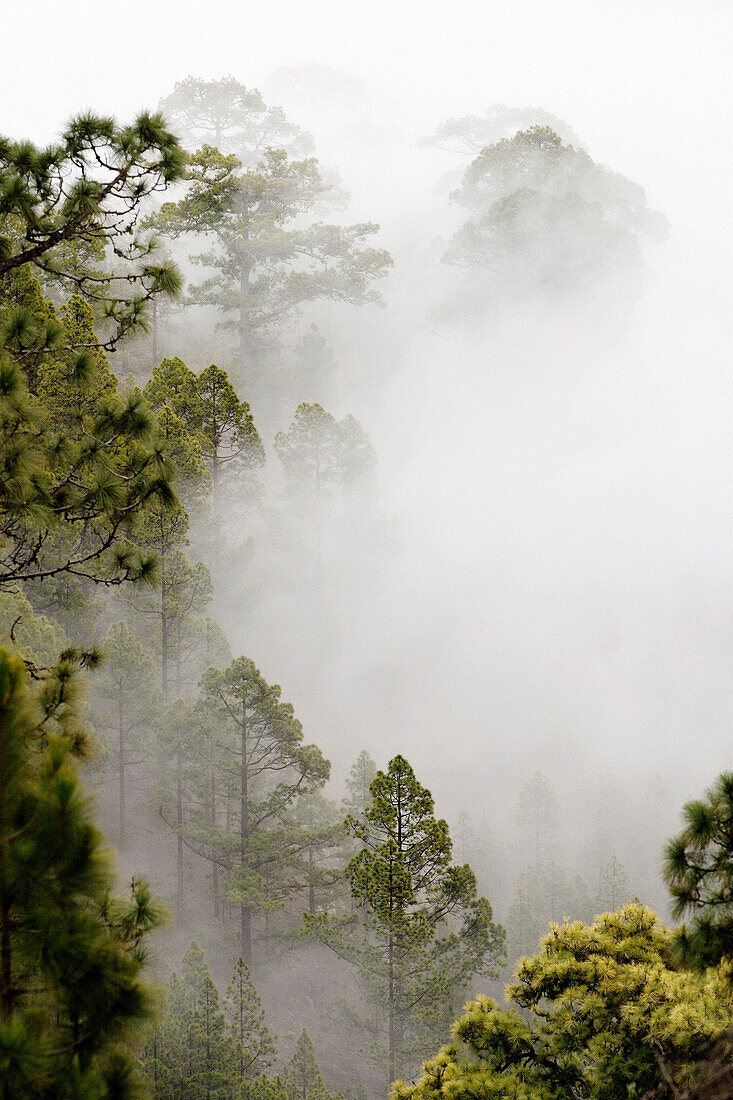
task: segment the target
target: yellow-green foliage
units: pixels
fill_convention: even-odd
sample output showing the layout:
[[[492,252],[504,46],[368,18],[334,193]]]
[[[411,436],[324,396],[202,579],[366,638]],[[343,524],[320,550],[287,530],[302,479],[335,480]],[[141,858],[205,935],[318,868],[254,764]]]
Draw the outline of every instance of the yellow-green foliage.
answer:
[[[69,640],[60,627],[42,614],[36,614],[28,600],[19,592],[0,592],[0,644],[12,648],[17,655],[39,667],[51,666],[58,658],[59,654],[71,646]]]
[[[671,951],[672,934],[649,908],[631,904],[614,913],[598,916],[593,923],[575,922],[552,926],[538,955],[521,960],[514,982],[507,987],[508,998],[532,1014],[530,1024],[514,1009],[502,1009],[485,996],[469,1004],[453,1029],[452,1041],[424,1065],[424,1072],[415,1085],[395,1083],[392,1100],[425,1100],[429,1097],[504,1097],[510,1100],[559,1100],[568,1096],[607,1100],[620,1096],[640,1096],[668,1076],[687,1080],[710,1039],[721,1033],[733,1017],[730,969],[727,964],[698,975],[676,968]]]

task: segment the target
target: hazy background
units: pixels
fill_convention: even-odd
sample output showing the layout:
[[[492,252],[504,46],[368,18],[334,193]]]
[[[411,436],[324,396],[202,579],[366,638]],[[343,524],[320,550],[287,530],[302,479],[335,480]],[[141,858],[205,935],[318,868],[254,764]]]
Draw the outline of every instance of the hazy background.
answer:
[[[353,198],[345,218],[378,221],[397,266],[384,291],[389,306],[349,322],[323,312],[322,325],[336,353],[340,390],[331,412],[358,416],[377,450],[385,536],[353,548],[353,573],[326,589],[329,643],[325,650],[306,603],[261,600],[254,606],[236,575],[217,601],[235,651],[245,650],[294,703],[307,733],[333,760],[339,778],[363,747],[381,764],[397,750],[406,754],[448,815],[463,809],[495,831],[528,770],[545,769],[564,804],[568,837],[582,847],[598,814],[600,782],[612,773],[637,807],[648,806],[650,841],[644,859],[674,827],[679,805],[731,764],[733,621],[731,467],[731,305],[729,261],[733,224],[730,201],[733,9],[729,2],[521,2],[307,2],[107,5],[90,18],[87,3],[5,3],[6,25],[15,27],[4,48],[0,133],[49,141],[69,116],[87,108],[126,119],[141,107],[153,108],[184,76],[236,76],[313,133],[322,163],[337,168]],[[447,116],[481,112],[493,103],[544,107],[574,127],[594,159],[638,182],[670,223],[669,239],[648,250],[645,273],[625,295],[554,303],[527,302],[470,331],[435,325],[429,312],[436,295],[438,245],[455,227],[443,177],[460,169],[462,159],[416,145]],[[634,833],[624,836],[625,804],[619,795],[610,809],[627,862],[632,860]]]

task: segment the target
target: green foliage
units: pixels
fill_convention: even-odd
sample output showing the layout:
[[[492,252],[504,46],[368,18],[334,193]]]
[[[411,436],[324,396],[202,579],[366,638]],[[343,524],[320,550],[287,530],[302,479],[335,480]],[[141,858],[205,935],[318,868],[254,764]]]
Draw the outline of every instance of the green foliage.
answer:
[[[425,1100],[429,1097],[481,1096],[519,1100],[564,1100],[568,1097],[607,1100],[641,1095],[658,1086],[672,1086],[670,1095],[677,1095],[712,1039],[724,1029],[732,1014],[727,974],[714,970],[701,977],[675,969],[671,961],[671,934],[650,910],[633,904],[586,925],[581,922],[552,926],[539,955],[521,961],[515,980],[506,991],[518,1008],[531,1012],[531,1024],[515,1009],[503,1010],[485,996],[471,1003],[453,1028],[453,1040],[428,1062],[415,1086],[396,1082],[393,1100]]]
[[[0,277],[30,263],[48,278],[94,303],[107,320],[106,347],[111,348],[124,333],[144,322],[146,304],[158,294],[176,295],[181,282],[176,268],[157,259],[155,237],[141,228],[141,214],[147,198],[183,178],[185,155],[176,138],[166,129],[161,116],[142,112],[130,126],[119,126],[113,119],[86,114],[72,119],[58,142],[41,150],[28,141],[17,142],[0,137]]]
[[[160,655],[161,669],[161,687],[166,698],[173,687],[177,697],[183,694],[187,662],[200,653],[204,642],[198,617],[206,608],[213,594],[213,585],[208,567],[202,562],[190,563],[184,549],[188,546],[189,514],[178,500],[168,507],[156,500],[150,500],[140,512],[136,532],[136,539],[143,552],[152,555],[156,563],[158,584],[156,591],[135,589],[126,593],[127,602],[140,615],[154,618],[156,625],[152,643]],[[199,447],[181,431],[175,417],[164,410],[160,415],[166,430],[171,431],[171,447],[189,473],[189,496],[202,485],[206,475],[201,464]]]
[[[134,1047],[153,1010],[153,996],[142,980],[145,936],[161,920],[145,883],[133,880],[128,900],[112,898],[108,855],[77,774],[75,759],[87,740],[79,718],[79,700],[73,660],[67,659],[32,685],[23,662],[2,650],[0,654],[0,933],[0,1071],[6,1100],[94,1098],[137,1096]]]
[[[153,417],[139,394],[117,397],[114,380],[98,348],[49,355],[33,371],[36,394],[30,394],[24,371],[23,341],[13,325],[13,311],[0,296],[0,539],[0,588],[63,577],[85,578],[110,585],[129,580],[150,580],[154,576],[155,558],[136,547],[131,539],[139,513],[154,498],[164,510],[173,504],[173,467],[157,432]],[[88,307],[78,296],[69,301],[60,331],[84,332],[91,342],[93,331]],[[30,339],[32,347],[40,328],[47,334],[50,322],[38,313],[32,319]]]
[[[153,661],[125,622],[116,622],[111,625],[102,644],[102,649],[105,659],[95,687],[101,705],[96,714],[97,726],[108,734],[112,766],[118,785],[118,842],[121,849],[125,847],[127,830],[127,777],[130,768],[153,760],[150,732],[162,704],[158,691]]]
[[[390,762],[387,772],[378,771],[370,785],[371,802],[361,817],[347,819],[351,830],[362,846],[345,869],[359,914],[344,918],[330,918],[324,914],[306,918],[307,927],[337,953],[358,966],[370,995],[386,1015],[388,1072],[393,1080],[447,1023],[474,973],[494,975],[503,957],[504,930],[493,923],[489,901],[477,896],[475,876],[468,865],[458,866],[451,864],[451,843],[446,822],[435,818],[432,795],[420,784],[408,762],[399,755]]]
[[[60,627],[51,619],[44,615],[36,614],[28,600],[20,592],[1,592],[0,597],[0,633],[3,645],[9,649],[13,647],[18,655],[37,668],[46,668],[53,665],[61,652],[69,648],[69,641]]]
[[[243,959],[238,960],[224,999],[225,1011],[220,1010],[218,994],[204,952],[194,940],[186,950],[182,964],[182,981],[174,974],[169,984],[166,1008],[156,1032],[146,1050],[143,1065],[152,1089],[153,1100],[230,1100],[234,1097],[253,1096],[279,1096],[280,1080],[276,1079],[271,1083],[261,1075],[271,1063],[276,1051],[272,1037],[266,1025],[260,999]],[[260,1085],[251,1094],[246,1086],[253,1083]],[[287,1100],[291,1100],[292,1091],[287,1094]]]
[[[320,1100],[324,1090],[323,1079],[317,1064],[315,1049],[305,1027],[300,1033],[293,1056],[289,1063],[288,1068],[302,1100]]]
[[[319,789],[327,780],[330,766],[315,745],[304,745],[302,729],[290,704],[281,702],[279,685],[269,685],[251,660],[240,656],[224,670],[209,668],[202,678],[202,697],[185,718],[187,729],[194,730],[200,750],[197,763],[190,772],[190,801],[200,809],[166,818],[189,848],[210,861],[223,873],[229,902],[241,910],[241,954],[249,967],[252,960],[252,915],[280,906],[284,898],[307,887],[308,852],[315,834],[292,815],[296,800]]]
[[[238,957],[225,997],[225,1010],[229,1029],[233,1040],[239,1075],[242,1080],[250,1080],[258,1076],[271,1065],[276,1053],[275,1042],[265,1022],[265,1013],[258,993],[253,984],[249,969],[243,958]]]
[[[315,159],[291,160],[284,149],[267,148],[258,164],[242,172],[240,160],[206,144],[190,159],[188,192],[178,203],[164,203],[155,222],[163,233],[175,238],[189,233],[204,237],[211,247],[191,257],[194,262],[216,271],[190,290],[190,302],[214,307],[224,315],[222,327],[237,330],[242,363],[251,359],[289,318],[297,316],[304,303],[318,299],[332,299],[358,304],[381,300],[369,283],[385,275],[391,261],[387,251],[364,247],[364,241],[378,230],[371,222],[344,227],[306,220],[330,188],[322,181]]]
[[[527,131],[536,126],[550,128],[565,143],[579,148],[582,144],[567,123],[541,108],[513,108],[500,104],[491,106],[483,115],[455,117],[448,119],[437,128],[434,134],[422,139],[419,144],[437,147],[453,153],[470,153],[476,155],[489,146],[503,139],[511,139],[520,131]]]
[[[240,474],[264,463],[264,451],[247,402],[240,401],[226,373],[213,364],[197,375],[186,367],[181,359],[163,359],[153,371],[153,376],[145,391],[146,396],[156,410],[170,410],[185,427],[191,438],[199,448],[209,468],[214,493],[218,488],[223,468],[231,464],[232,473]],[[238,480],[238,492],[242,490],[242,481]]]
[[[598,203],[603,211],[613,215],[618,223],[640,231],[647,228],[651,219],[643,189],[622,176],[596,164],[585,151],[564,143],[550,127],[535,125],[526,130],[519,131],[510,139],[504,139],[483,149],[466,170],[460,190],[454,196],[456,202],[466,209],[483,210],[499,199],[511,195],[523,188],[561,196],[571,191],[587,203]]]
[[[346,813],[357,819],[364,814],[371,800],[370,790],[377,771],[376,765],[367,750],[362,750],[351,769],[346,784],[348,793],[343,802],[343,808]]]
[[[346,885],[343,874],[343,857],[345,849],[346,831],[343,819],[336,804],[323,796],[319,789],[307,793],[298,798],[287,817],[297,837],[301,855],[292,870],[307,892],[309,913],[330,909],[338,897],[342,896]]]
[[[159,108],[190,150],[195,150],[206,143],[226,154],[233,153],[247,168],[256,163],[268,148],[285,149],[293,157],[307,156],[311,152],[312,140],[308,134],[287,120],[281,108],[268,107],[257,89],[249,89],[230,76],[217,80],[207,81],[199,78],[189,77],[175,85],[173,92],[161,101]]]
[[[275,437],[275,448],[282,463],[287,482],[293,492],[306,495],[312,494],[318,497],[336,488],[354,488],[366,484],[373,473],[376,459],[369,438],[354,417],[350,415],[338,422],[318,404],[302,403],[296,410],[292,423],[286,433],[280,432]]]
[[[631,268],[638,264],[638,237],[663,231],[663,219],[649,211],[643,189],[622,176],[594,163],[586,151],[564,142],[550,126],[536,124],[483,148],[465,171],[461,186],[451,198],[469,212],[469,218],[451,240],[444,258],[451,264],[482,268],[494,274],[496,285],[520,290],[528,287],[571,288],[616,270]]]
[[[675,948],[684,962],[700,969],[733,956],[733,773],[723,773],[707,791],[704,799],[687,803],[683,810],[684,828],[679,835],[668,842],[665,853],[664,873],[673,901],[674,917],[690,914],[691,921],[679,929],[675,939]]]
[[[143,1064],[152,1088],[153,1100],[227,1100],[234,1095],[237,1081],[236,1072],[232,1064],[232,1047],[226,1034],[224,1017],[219,1008],[217,991],[204,955],[196,941],[189,945],[184,956],[182,968],[183,981],[174,974],[168,989],[168,1001],[162,1021],[146,1051]]]

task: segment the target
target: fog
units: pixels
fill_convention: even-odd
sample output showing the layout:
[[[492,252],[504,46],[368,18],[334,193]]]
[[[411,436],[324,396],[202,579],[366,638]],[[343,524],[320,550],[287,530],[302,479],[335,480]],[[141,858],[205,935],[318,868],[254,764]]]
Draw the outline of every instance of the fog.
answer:
[[[451,822],[463,811],[500,846],[514,843],[506,823],[524,778],[538,767],[547,774],[563,806],[561,840],[570,862],[586,853],[599,829],[632,870],[633,886],[664,908],[658,872],[662,841],[676,826],[679,807],[731,764],[733,696],[733,513],[730,252],[733,224],[727,184],[733,160],[729,122],[732,7],[721,0],[601,3],[468,0],[448,3],[277,2],[270,5],[131,3],[90,24],[85,4],[11,4],[17,39],[5,60],[0,132],[47,141],[75,111],[88,107],[126,119],[139,107],[154,107],[183,77],[234,75],[311,132],[323,168],[336,170],[351,198],[339,221],[374,220],[396,266],[381,286],[385,307],[314,306],[294,328],[293,343],[316,321],[334,353],[334,376],[321,394],[302,392],[297,400],[320,400],[335,416],[356,415],[378,454],[377,488],[363,515],[325,516],[317,577],[286,555],[275,562],[288,576],[279,586],[265,546],[218,577],[214,608],[236,653],[249,654],[293,703],[307,735],[331,758],[337,795],[357,753],[365,747],[379,763],[404,752]],[[594,160],[644,187],[650,209],[666,217],[669,233],[644,244],[640,271],[572,294],[517,294],[464,317],[444,305],[465,293],[464,274],[439,259],[463,215],[449,199],[471,157],[420,144],[447,117],[484,112],[491,104],[543,107],[573,128]],[[268,448],[267,494],[274,503],[284,492],[270,441],[289,415],[253,403],[253,413]],[[197,371],[205,365],[202,320],[198,338],[178,353]],[[230,533],[235,546],[250,534],[246,515]],[[501,911],[512,891],[498,877],[494,885]],[[29,86],[26,66],[40,52],[44,57]]]
[[[87,106],[123,117],[155,103],[183,76],[232,74],[286,108],[289,116],[313,132],[321,163],[336,167],[352,197],[347,216],[377,220],[398,265],[384,292],[389,306],[366,319],[340,316],[329,336],[336,346],[343,386],[337,404],[361,417],[375,445],[386,508],[399,523],[398,551],[342,626],[351,636],[341,664],[324,673],[317,693],[288,675],[288,647],[261,623],[240,637],[278,660],[277,678],[307,713],[307,727],[322,727],[324,710],[341,729],[331,751],[345,758],[363,742],[383,754],[402,747],[450,799],[449,767],[462,792],[490,801],[492,781],[537,752],[565,776],[596,755],[634,773],[660,771],[683,789],[726,761],[729,750],[730,561],[729,304],[726,264],[732,225],[725,184],[730,165],[728,38],[732,16],[726,3],[581,4],[463,3],[451,11],[446,4],[291,3],[256,8],[213,2],[205,13],[173,3],[127,5],[123,16],[87,26],[83,4],[33,3],[34,22],[15,4],[16,45],[6,63],[0,129],[48,140],[72,113]],[[543,106],[571,124],[596,159],[640,183],[671,224],[669,240],[647,255],[643,281],[628,309],[602,302],[554,310],[532,302],[477,334],[430,330],[431,270],[422,288],[414,282],[415,257],[449,234],[454,216],[440,181],[462,158],[416,145],[448,115],[477,112],[496,102]],[[19,60],[33,54],[36,23],[54,40],[30,88]],[[354,349],[349,323],[367,337]],[[76,56],[82,26],[87,50]]]

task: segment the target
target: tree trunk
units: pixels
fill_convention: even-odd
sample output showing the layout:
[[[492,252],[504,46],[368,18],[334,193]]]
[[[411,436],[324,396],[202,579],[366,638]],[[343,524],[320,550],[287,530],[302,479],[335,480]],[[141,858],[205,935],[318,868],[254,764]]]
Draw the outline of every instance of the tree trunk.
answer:
[[[241,846],[241,857],[242,885],[244,889],[247,866],[248,814],[248,770],[247,747],[247,715],[246,700],[242,701],[241,740],[240,840]],[[242,956],[248,967],[252,967],[251,913],[249,905],[243,902],[241,908],[241,942]]]
[[[242,258],[240,270],[239,289],[239,351],[240,363],[243,373],[247,378],[246,369],[252,358],[252,338],[249,305],[250,278],[253,266],[251,259]]]
[[[394,956],[394,945],[393,936],[390,931],[388,950],[388,1072],[389,1076],[387,1084],[389,1090],[392,1083],[397,1077],[396,1068],[395,1001]]]
[[[160,558],[161,564],[161,680],[164,699],[168,699],[168,643],[167,590],[165,568],[165,556],[163,551]]]
[[[215,800],[216,792],[215,777],[212,758],[212,754],[211,739],[209,739],[209,761],[210,783],[210,822],[212,826],[212,833],[216,824],[216,804]],[[216,859],[211,858],[212,872],[213,914],[216,919],[219,915],[219,902],[218,865]]]
[[[118,702],[118,763],[119,785],[119,845],[121,850],[124,849],[126,840],[125,831],[126,818],[125,797],[124,754],[124,729],[123,708],[121,698]]]
[[[152,303],[152,322],[151,326],[152,338],[152,357],[153,361],[152,366],[154,367],[158,365],[158,342],[157,338],[158,334],[157,315],[157,299],[153,298]]]
[[[313,880],[313,866],[314,862],[313,849],[309,847],[308,857],[309,869],[310,873],[309,880],[309,914],[315,914],[316,910],[315,899],[315,888]]]
[[[10,915],[10,904],[6,895],[8,872],[7,863],[8,858],[6,832],[8,828],[6,824],[6,754],[8,743],[7,731],[0,739],[0,888],[2,888],[2,907],[0,911],[0,1012],[3,1022],[10,1023],[12,1011],[12,987]],[[3,1091],[5,1096],[9,1095],[9,1087],[7,1081]]]
[[[182,912],[183,908],[184,874],[183,851],[183,790],[182,747],[179,741],[176,752],[177,760],[177,830],[178,834],[177,841],[177,899],[179,916]]]

